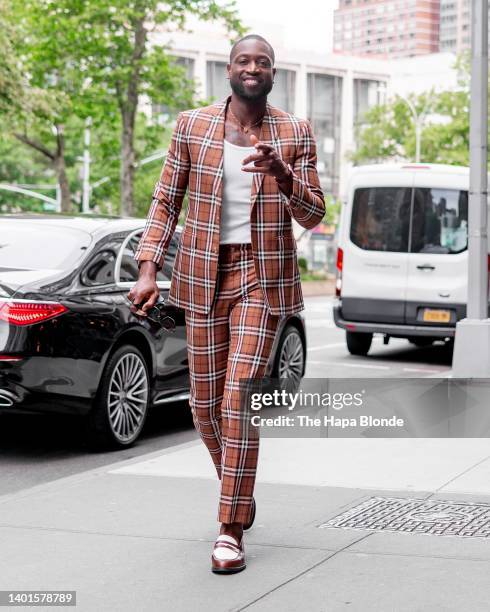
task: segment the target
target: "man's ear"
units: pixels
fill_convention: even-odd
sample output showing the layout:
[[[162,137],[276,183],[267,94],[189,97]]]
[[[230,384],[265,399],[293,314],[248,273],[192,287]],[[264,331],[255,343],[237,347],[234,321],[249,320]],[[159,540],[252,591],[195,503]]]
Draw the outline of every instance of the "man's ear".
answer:
[[[228,77],[229,79],[230,77],[231,64],[229,62],[226,66]]]

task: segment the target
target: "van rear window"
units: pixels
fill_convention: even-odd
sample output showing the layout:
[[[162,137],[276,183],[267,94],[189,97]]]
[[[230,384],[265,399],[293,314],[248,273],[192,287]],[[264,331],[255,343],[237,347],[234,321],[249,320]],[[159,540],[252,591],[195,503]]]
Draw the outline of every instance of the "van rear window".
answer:
[[[435,188],[415,188],[413,195],[413,207],[411,207],[412,188],[404,187],[390,187],[376,188],[358,188],[354,195],[350,235],[351,241],[359,247],[367,250],[401,252],[451,254],[463,252],[467,247],[468,221],[468,192],[463,190]]]
[[[435,188],[415,188],[412,222],[411,252],[422,253],[433,253],[452,254],[464,251],[467,247],[468,225],[468,192],[460,190]]]
[[[372,187],[355,189],[350,234],[351,241],[360,248],[367,250],[399,252],[407,252],[410,220],[411,188],[407,187]]]

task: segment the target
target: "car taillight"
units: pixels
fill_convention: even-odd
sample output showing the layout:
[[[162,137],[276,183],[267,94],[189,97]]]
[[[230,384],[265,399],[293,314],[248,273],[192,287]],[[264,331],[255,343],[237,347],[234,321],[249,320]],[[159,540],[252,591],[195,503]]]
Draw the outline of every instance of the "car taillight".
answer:
[[[342,280],[343,260],[343,249],[339,247],[337,250],[336,273],[336,282],[335,293],[336,297],[340,297],[341,295]]]
[[[46,321],[62,314],[68,310],[65,306],[56,302],[38,302],[23,300],[12,300],[10,301],[0,302],[0,319],[14,325],[20,326],[24,326]]]

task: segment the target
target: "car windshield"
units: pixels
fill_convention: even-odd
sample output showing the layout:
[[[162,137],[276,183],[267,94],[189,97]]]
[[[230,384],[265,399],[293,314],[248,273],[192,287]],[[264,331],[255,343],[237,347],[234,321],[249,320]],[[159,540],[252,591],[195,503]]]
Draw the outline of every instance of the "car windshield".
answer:
[[[61,226],[46,225],[40,223],[0,221],[0,268],[15,269],[56,269],[62,270],[72,268],[83,256],[91,242],[91,236],[86,232]]]

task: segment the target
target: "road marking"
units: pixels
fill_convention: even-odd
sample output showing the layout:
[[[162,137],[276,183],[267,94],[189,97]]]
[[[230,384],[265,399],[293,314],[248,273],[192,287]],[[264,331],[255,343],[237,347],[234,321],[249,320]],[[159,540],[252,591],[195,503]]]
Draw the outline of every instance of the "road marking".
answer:
[[[332,348],[342,347],[346,347],[346,342],[341,342],[343,343],[336,343],[318,346],[308,348],[308,352],[311,351],[327,349]]]
[[[397,369],[393,366],[385,366],[362,364],[357,364],[359,363],[352,364],[333,362],[317,361],[308,359],[307,364],[320,365],[328,365],[342,367],[373,369],[392,370]],[[439,377],[436,375],[441,375],[441,377],[448,377],[448,371],[444,370],[439,370],[416,368],[402,368],[402,371],[411,372],[415,372],[424,374],[428,377]]]
[[[338,343],[334,343],[318,346],[308,347],[308,351],[310,351],[319,350],[339,347],[343,347],[347,348],[346,341]],[[378,343],[377,339],[373,339],[373,342]]]
[[[332,328],[332,329],[337,327],[333,321],[332,320],[318,321],[311,321],[311,320],[306,322],[307,328]]]
[[[446,371],[444,370],[428,369],[420,368],[403,368],[403,371],[412,372],[431,373],[442,373]]]
[[[389,366],[369,365],[355,363],[353,364],[349,364],[334,362],[316,361],[312,360],[308,360],[306,364],[325,365],[329,365],[341,367],[354,367],[359,368],[374,369],[389,370],[394,368]]]

